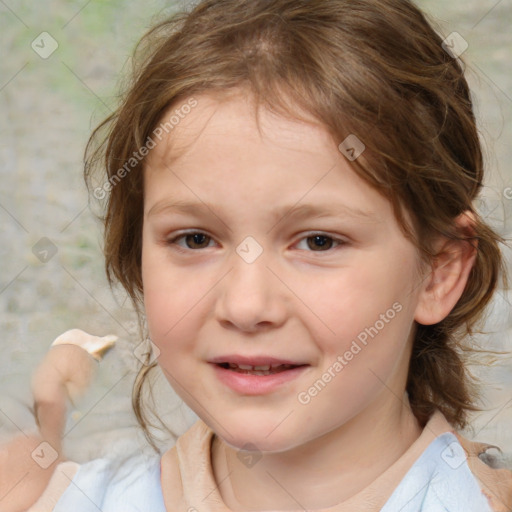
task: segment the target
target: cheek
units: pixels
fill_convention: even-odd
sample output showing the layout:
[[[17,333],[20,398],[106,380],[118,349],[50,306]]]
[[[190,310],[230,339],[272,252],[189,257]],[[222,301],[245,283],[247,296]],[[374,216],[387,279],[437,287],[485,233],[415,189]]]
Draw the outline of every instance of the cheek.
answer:
[[[172,354],[184,348],[191,351],[194,345],[189,342],[197,333],[198,326],[211,309],[209,302],[209,293],[216,282],[212,278],[211,282],[204,273],[194,272],[175,266],[171,266],[165,256],[165,251],[160,251],[143,250],[142,267],[142,276],[144,291],[144,305],[150,338],[160,350],[162,362],[172,360]]]
[[[198,314],[200,299],[199,295],[192,292],[193,286],[187,287],[165,280],[145,290],[144,299],[144,304],[147,322],[151,339],[162,351],[171,345],[175,347],[181,339],[184,343],[190,330],[193,317]],[[192,323],[197,325],[197,321]]]
[[[413,261],[405,258],[393,264],[393,260],[389,259],[382,263],[382,256],[380,262],[362,258],[357,267],[344,269],[336,274],[325,275],[325,277],[305,278],[298,279],[294,291],[307,307],[302,308],[310,329],[314,329],[314,338],[322,341],[324,351],[331,359],[351,348],[353,341],[357,341],[361,347],[369,347],[371,341],[383,340],[379,344],[374,343],[371,351],[380,356],[389,353],[391,358],[395,348],[406,343],[411,324],[413,320],[414,296],[411,292],[411,283],[414,275]]]
[[[183,277],[181,279],[178,271],[170,271],[169,265],[165,260],[161,250],[154,251],[143,247],[142,258],[142,278],[144,294],[144,305],[150,336],[153,342],[162,350],[162,342],[173,335],[179,320],[185,313],[185,308],[188,301],[186,296],[191,292],[191,286],[184,286]]]

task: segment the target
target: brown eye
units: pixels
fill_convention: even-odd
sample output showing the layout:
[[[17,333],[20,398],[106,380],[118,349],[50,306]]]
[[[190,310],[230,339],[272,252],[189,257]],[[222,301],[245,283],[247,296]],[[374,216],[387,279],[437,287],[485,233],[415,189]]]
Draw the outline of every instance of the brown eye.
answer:
[[[325,234],[313,232],[299,240],[297,247],[307,252],[324,252],[333,251],[342,246],[346,245],[348,242],[342,239]]]
[[[322,251],[330,249],[332,247],[334,240],[330,237],[323,235],[317,235],[313,236],[307,237],[308,243],[308,247],[313,250],[318,248]]]
[[[207,246],[210,239],[211,238],[202,233],[195,233],[193,234],[185,235],[185,239],[188,247],[191,248],[204,248],[205,246],[205,241]],[[201,246],[202,247],[197,247],[197,246]]]
[[[187,249],[192,249],[190,250],[207,248],[212,238],[203,233],[199,232],[194,233],[187,233],[180,235],[173,239],[168,241],[167,244],[172,245],[176,245],[180,250]],[[183,239],[185,242],[185,246],[177,242]]]

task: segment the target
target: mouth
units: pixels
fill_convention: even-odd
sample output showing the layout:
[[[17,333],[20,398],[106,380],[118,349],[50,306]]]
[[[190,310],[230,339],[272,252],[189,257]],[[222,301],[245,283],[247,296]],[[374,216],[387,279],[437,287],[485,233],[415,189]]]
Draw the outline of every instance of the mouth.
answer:
[[[290,364],[254,365],[241,364],[226,362],[222,363],[215,363],[220,367],[224,369],[233,371],[233,372],[250,375],[257,375],[262,376],[271,375],[283,372],[307,365],[303,364],[297,364],[299,365]]]
[[[243,396],[253,396],[264,395],[286,389],[290,386],[294,386],[293,382],[307,372],[311,365],[302,361],[287,359],[283,357],[260,354],[260,355],[225,354],[208,360],[214,369],[214,373],[219,382],[226,386],[236,393]]]
[[[222,385],[226,386],[236,393],[243,396],[255,396],[273,393],[292,385],[294,381],[304,374],[311,365],[264,356],[258,357],[226,356],[210,361],[214,369],[215,376]]]

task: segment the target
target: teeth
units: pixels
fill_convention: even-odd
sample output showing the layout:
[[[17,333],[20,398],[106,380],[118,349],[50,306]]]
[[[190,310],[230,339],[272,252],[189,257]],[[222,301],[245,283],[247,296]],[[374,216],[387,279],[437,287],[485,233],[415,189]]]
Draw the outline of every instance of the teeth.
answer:
[[[228,363],[230,369],[235,369],[247,371],[264,372],[268,372],[271,370],[277,370],[281,371],[289,369],[293,367],[293,365],[286,364],[268,365],[263,365],[255,366],[242,364]]]

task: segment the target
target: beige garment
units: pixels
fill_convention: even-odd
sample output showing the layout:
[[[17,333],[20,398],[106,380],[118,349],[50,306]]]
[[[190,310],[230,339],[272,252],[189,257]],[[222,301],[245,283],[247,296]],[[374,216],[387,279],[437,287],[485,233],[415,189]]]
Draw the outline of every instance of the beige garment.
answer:
[[[434,439],[446,432],[455,433],[466,452],[469,466],[494,510],[498,512],[509,512],[512,508],[512,471],[492,469],[477,458],[489,445],[481,443],[473,443],[457,434],[440,411],[436,411],[423,430],[421,435],[402,456],[366,488],[342,503],[325,509],[318,509],[314,512],[378,512],[386,503],[395,489],[408,471]],[[215,436],[212,430],[200,420],[178,439],[176,446],[165,453],[162,459],[162,486],[165,505],[168,511],[199,512],[230,512],[222,498],[215,480],[210,460],[212,443]],[[231,489],[230,498],[236,503],[236,499]],[[223,473],[227,475],[229,469],[224,466]]]
[[[451,432],[456,435],[465,451],[469,467],[479,483],[493,510],[497,512],[509,512],[512,508],[512,472],[505,469],[494,469],[482,462],[478,457],[489,445],[469,441],[455,432],[441,412],[436,411],[423,430],[421,435],[402,456],[366,488],[342,503],[316,512],[377,512],[382,508],[405,475],[433,440],[444,433]],[[198,420],[188,431],[179,438],[175,446],[167,451],[161,458],[161,479],[164,501],[168,512],[229,512],[218,489],[211,463],[211,452],[215,434],[203,421]],[[67,488],[72,477],[79,466],[69,461],[59,465],[54,476],[42,497],[28,512],[51,512],[55,504]]]
[[[79,469],[80,465],[74,462],[66,461],[67,462],[60,463],[55,470],[45,491],[35,504],[30,507],[26,512],[51,512],[62,495]]]

